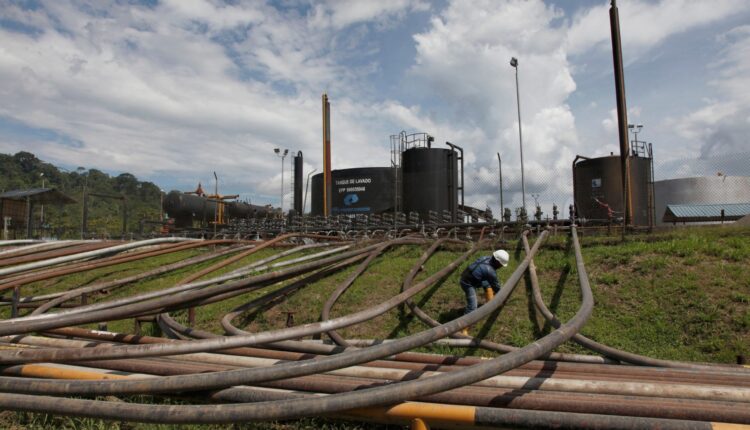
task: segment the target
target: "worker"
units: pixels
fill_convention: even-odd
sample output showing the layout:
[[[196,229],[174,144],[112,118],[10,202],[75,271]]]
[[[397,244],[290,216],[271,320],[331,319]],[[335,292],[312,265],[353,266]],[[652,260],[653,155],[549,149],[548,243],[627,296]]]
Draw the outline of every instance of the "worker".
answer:
[[[496,272],[500,267],[507,267],[509,260],[509,255],[507,251],[498,248],[491,256],[480,257],[472,263],[462,272],[460,280],[460,286],[465,292],[467,303],[464,314],[467,314],[477,309],[477,301],[476,288],[484,288],[489,300],[498,292],[501,287]]]

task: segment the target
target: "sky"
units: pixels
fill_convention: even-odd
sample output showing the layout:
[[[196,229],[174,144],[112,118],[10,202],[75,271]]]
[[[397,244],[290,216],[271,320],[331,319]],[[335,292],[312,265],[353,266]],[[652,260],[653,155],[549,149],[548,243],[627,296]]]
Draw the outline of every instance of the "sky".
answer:
[[[229,1],[179,0],[153,1],[0,1],[0,152],[12,154],[24,150],[65,169],[94,168],[116,175],[127,171],[166,190],[194,190],[199,182],[212,189],[216,171],[220,194],[236,194],[256,204],[280,204],[281,162],[273,148],[303,153],[305,173],[322,169],[321,94],[328,93],[332,114],[332,168],[390,166],[390,134],[428,132],[441,147],[447,140],[464,148],[467,205],[498,207],[498,168],[496,152],[501,154],[505,205],[521,205],[521,178],[515,72],[508,60],[517,56],[525,180],[527,199],[566,206],[572,195],[571,163],[577,154],[593,157],[619,152],[608,10],[610,1],[472,0]],[[750,2],[743,0],[619,0],[629,122],[644,125],[638,139],[653,142],[655,160],[665,162],[750,152]],[[285,160],[285,208],[291,203],[291,158]]]

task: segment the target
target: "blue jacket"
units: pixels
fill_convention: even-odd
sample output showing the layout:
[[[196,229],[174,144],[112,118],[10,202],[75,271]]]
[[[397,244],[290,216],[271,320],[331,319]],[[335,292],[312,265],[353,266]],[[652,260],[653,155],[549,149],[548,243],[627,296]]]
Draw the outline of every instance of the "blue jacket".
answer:
[[[484,257],[481,257],[468,266],[461,275],[461,283],[476,288],[485,288],[490,287],[494,290],[499,290],[500,286],[495,269],[490,262],[493,257],[491,256]]]

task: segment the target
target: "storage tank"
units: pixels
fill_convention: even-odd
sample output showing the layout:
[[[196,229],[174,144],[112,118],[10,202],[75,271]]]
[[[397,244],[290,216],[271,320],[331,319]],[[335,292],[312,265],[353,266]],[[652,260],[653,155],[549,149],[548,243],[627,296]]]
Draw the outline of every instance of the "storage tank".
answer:
[[[175,226],[183,228],[191,227],[194,219],[204,224],[207,221],[213,221],[216,203],[198,195],[188,194],[173,190],[168,193],[163,199],[163,209],[170,217],[175,219]]]
[[[209,199],[203,196],[192,194],[188,194],[173,190],[166,195],[163,200],[163,209],[170,217],[175,219],[175,226],[182,228],[188,228],[193,226],[193,221],[197,221],[204,225],[214,220],[217,202],[213,199]],[[263,217],[270,215],[274,213],[274,208],[267,206],[261,206],[240,202],[234,202],[228,201],[223,203],[226,221],[231,219]]]
[[[608,221],[610,208],[614,213],[614,218],[624,218],[624,212],[621,161],[620,156],[608,156],[597,158],[588,158],[582,157],[581,161],[576,160],[573,167],[574,185],[574,199],[578,217],[593,220]],[[651,225],[652,201],[651,181],[652,163],[652,158],[630,156],[631,178],[631,195],[633,211],[633,224],[643,226]]]
[[[389,167],[367,167],[335,170],[331,172],[332,185],[331,215],[348,214],[377,214],[393,210],[394,200],[394,169]],[[323,173],[312,176],[311,215],[323,216]]]
[[[402,191],[403,213],[418,212],[422,220],[429,220],[429,210],[441,213],[445,210],[453,213],[457,207],[458,191],[458,156],[452,149],[421,147],[415,147],[402,152],[402,164],[403,180]]]
[[[665,225],[662,220],[666,210],[666,206],[672,204],[717,204],[740,203],[750,203],[750,177],[744,176],[711,176],[709,177],[695,177],[663,180],[654,182],[655,202],[655,218],[657,224]]]
[[[303,200],[302,195],[303,191],[303,155],[301,151],[298,151],[297,155],[294,156],[293,161],[293,213],[296,215],[301,215],[304,209],[302,208]]]

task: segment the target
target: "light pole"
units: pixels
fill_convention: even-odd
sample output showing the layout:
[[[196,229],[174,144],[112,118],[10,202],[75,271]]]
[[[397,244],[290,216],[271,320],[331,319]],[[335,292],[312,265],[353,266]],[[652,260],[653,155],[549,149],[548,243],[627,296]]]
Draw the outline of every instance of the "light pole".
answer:
[[[284,188],[284,160],[290,150],[284,148],[283,152],[278,148],[274,148],[274,153],[281,158],[281,182],[280,201],[282,217],[284,216],[283,198]]]
[[[84,167],[79,167],[75,170],[78,174],[84,177],[84,181],[82,193],[82,207],[81,230],[81,239],[85,239],[87,232],[88,205],[87,198],[87,187],[88,173]]]
[[[44,228],[44,205],[42,204],[40,208],[40,212],[41,212],[40,216],[40,220],[42,229]],[[46,188],[45,187],[45,182],[44,173],[42,172],[41,171],[40,175],[42,182],[42,189]]]
[[[164,220],[163,200],[164,194],[164,190],[162,189],[160,189],[160,206],[159,204],[160,216],[159,220],[162,224]]]
[[[510,65],[515,69],[515,76],[517,99],[518,122],[519,134],[520,156],[521,169],[522,195],[522,203],[524,211],[526,211],[525,194],[525,186],[524,169],[523,156],[522,133],[521,119],[520,102],[520,96],[518,78],[518,61],[515,57],[511,57]]]
[[[502,170],[501,157],[498,151],[497,155],[499,168],[499,185],[500,207],[500,213],[499,218],[502,222],[503,218],[504,210],[503,198],[502,175]]]
[[[218,187],[218,178],[216,173],[214,170],[213,174],[215,178],[215,191],[214,195],[215,203],[215,212],[214,233],[213,238],[216,238],[218,219],[219,202]]]

